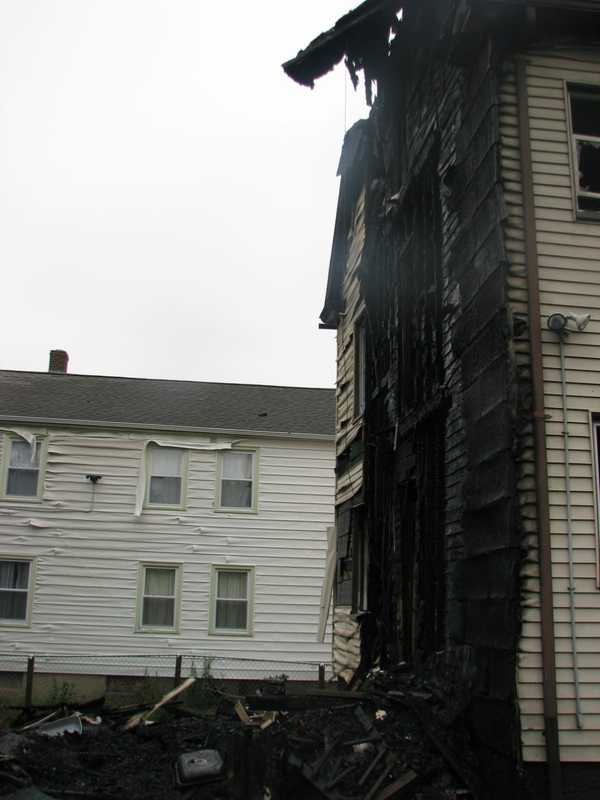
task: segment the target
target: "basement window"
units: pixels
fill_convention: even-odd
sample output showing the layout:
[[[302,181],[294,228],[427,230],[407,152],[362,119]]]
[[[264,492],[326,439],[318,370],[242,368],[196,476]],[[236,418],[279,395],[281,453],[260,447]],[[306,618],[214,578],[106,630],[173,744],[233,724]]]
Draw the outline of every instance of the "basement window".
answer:
[[[576,208],[578,216],[600,218],[600,88],[569,85],[569,92],[573,160],[575,171],[575,181]]]

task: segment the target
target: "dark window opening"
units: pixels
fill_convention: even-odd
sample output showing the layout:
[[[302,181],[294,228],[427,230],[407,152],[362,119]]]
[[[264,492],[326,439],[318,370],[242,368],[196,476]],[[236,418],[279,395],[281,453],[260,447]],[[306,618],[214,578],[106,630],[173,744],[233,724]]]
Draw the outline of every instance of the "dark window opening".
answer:
[[[335,600],[336,606],[350,606],[352,614],[366,609],[367,601],[367,584],[368,550],[361,508],[351,506],[351,500],[346,508],[342,507],[338,512],[337,525],[337,556],[335,590]]]
[[[577,141],[577,152],[579,172],[579,189],[586,192],[591,192],[600,194],[600,142],[595,142]]]
[[[595,88],[577,87],[570,89],[570,98],[572,133],[574,158],[576,171],[575,182],[577,202],[577,211],[600,216],[600,90]]]
[[[354,413],[355,417],[362,416],[365,408],[366,388],[366,333],[363,319],[356,324],[355,330],[354,347]]]
[[[600,91],[592,89],[575,89],[571,91],[571,103],[573,126],[573,132],[580,135],[588,135],[597,136],[600,129]]]
[[[352,612],[356,613],[367,609],[368,605],[367,596],[368,574],[368,544],[364,528],[362,511],[356,508],[353,513],[352,536],[353,567],[352,584]]]

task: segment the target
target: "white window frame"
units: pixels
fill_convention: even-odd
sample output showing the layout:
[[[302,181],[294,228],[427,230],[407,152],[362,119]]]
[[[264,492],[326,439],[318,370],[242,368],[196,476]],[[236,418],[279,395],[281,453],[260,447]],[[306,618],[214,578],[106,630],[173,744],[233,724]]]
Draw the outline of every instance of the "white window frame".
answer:
[[[224,564],[216,564],[211,566],[211,583],[209,629],[209,635],[241,637],[253,637],[254,625],[255,566]],[[243,572],[247,574],[247,614],[246,625],[245,629],[217,628],[216,623],[216,608],[218,599],[217,595],[218,577],[219,572]]]
[[[5,561],[23,563],[29,563],[28,585],[26,590],[16,590],[18,591],[27,591],[26,614],[25,619],[19,620],[13,620],[0,618],[0,628],[4,627],[11,628],[29,628],[31,625],[31,618],[33,598],[33,588],[35,584],[35,559],[30,557],[21,556],[17,556],[10,554],[0,554],[0,561]],[[15,590],[5,590],[9,592]]]
[[[138,566],[138,573],[135,632],[140,633],[165,633],[174,634],[179,633],[180,629],[181,605],[181,592],[183,569],[182,563],[150,562],[143,561]],[[145,581],[147,569],[167,569],[175,571],[174,617],[172,626],[168,626],[146,625],[142,624],[145,593]]]
[[[258,513],[258,486],[259,464],[259,451],[255,448],[245,448],[241,447],[223,451],[218,454],[217,482],[216,491],[215,510],[220,512],[246,514]],[[225,457],[230,453],[238,453],[252,455],[252,474],[251,503],[250,507],[228,506],[222,505],[222,483],[225,478],[223,476],[223,468]]]
[[[185,448],[174,446],[165,447],[150,443],[146,448],[146,481],[144,507],[153,510],[185,510],[187,506],[188,476],[189,466],[189,450]],[[179,450],[182,456],[181,463],[181,484],[180,502],[175,504],[159,503],[150,502],[150,490],[151,480],[153,476],[152,469],[152,455],[154,450],[159,450],[162,449]]]
[[[571,180],[573,200],[573,211],[575,220],[579,219],[595,221],[600,220],[600,210],[594,210],[580,209],[578,199],[582,197],[594,198],[600,202],[600,192],[587,192],[579,189],[579,162],[577,148],[579,142],[588,142],[600,145],[600,131],[598,136],[579,134],[574,132],[571,98],[572,94],[589,92],[598,96],[598,100],[600,104],[600,84],[564,81],[564,93],[568,124],[569,148],[569,157],[571,168]]]
[[[38,461],[38,478],[36,494],[28,495],[20,495],[7,493],[10,464],[12,449],[12,445],[14,441],[22,442],[27,440],[15,433],[5,432],[3,439],[3,451],[0,496],[3,500],[19,502],[38,502],[43,498],[46,467],[47,453],[47,440],[45,436],[36,434],[37,446],[39,456]]]

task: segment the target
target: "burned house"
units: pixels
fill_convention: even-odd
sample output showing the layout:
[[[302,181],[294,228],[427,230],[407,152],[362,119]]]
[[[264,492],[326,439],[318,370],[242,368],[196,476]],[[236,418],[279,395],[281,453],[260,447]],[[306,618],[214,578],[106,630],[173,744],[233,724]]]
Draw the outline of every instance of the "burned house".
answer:
[[[399,664],[451,674],[469,689],[468,722],[491,797],[504,797],[528,784],[536,797],[596,797],[600,775],[600,669],[600,592],[598,496],[600,401],[598,389],[600,210],[600,3],[587,0],[395,0],[366,0],[283,66],[289,77],[308,87],[343,59],[355,84],[361,72],[372,113],[347,131],[339,167],[341,183],[322,325],[338,334],[337,437],[337,561],[334,616],[334,655],[338,674],[346,680],[376,664],[393,669]]]

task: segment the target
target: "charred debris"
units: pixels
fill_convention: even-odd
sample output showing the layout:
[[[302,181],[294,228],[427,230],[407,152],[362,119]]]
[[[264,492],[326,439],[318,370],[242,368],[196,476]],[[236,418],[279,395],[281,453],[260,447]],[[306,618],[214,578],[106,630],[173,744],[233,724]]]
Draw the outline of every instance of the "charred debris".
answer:
[[[463,722],[465,696],[458,690],[451,696],[436,682],[425,683],[402,672],[392,675],[377,671],[356,691],[340,691],[335,688],[300,694],[290,693],[285,682],[275,690],[270,681],[246,697],[215,688],[202,694],[202,710],[189,698],[193,679],[189,679],[152,706],[108,708],[103,699],[85,704],[84,708],[22,709],[11,730],[0,731],[0,796],[13,800],[45,800],[50,797],[83,800],[175,800],[179,798],[225,800],[320,800],[391,800],[395,798],[417,798],[421,800],[474,800],[480,796],[477,766]]]
[[[505,69],[513,69],[515,56],[542,42],[547,47],[590,41],[597,33],[590,16],[598,3],[509,0],[366,0],[282,66],[291,79],[308,87],[343,60],[354,82],[361,72],[371,114],[347,131],[338,171],[341,181],[322,325],[354,338],[353,368],[338,373],[337,534],[336,605],[350,609],[360,632],[360,675],[377,665],[392,669],[403,661],[415,672],[451,670],[470,697],[464,711],[483,777],[483,796],[502,799],[523,791],[517,695],[517,658],[521,621],[520,571],[525,556],[518,467],[525,441],[533,432],[531,373],[516,368],[514,342],[528,334],[528,320],[513,318],[508,297],[511,268],[504,241],[505,208],[500,151],[501,80]],[[553,798],[558,784],[558,744],[552,665],[545,663],[545,737]],[[354,385],[353,413],[340,414],[340,398]],[[338,348],[338,364],[343,364],[347,354]]]

